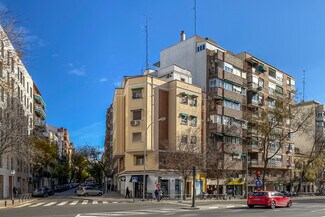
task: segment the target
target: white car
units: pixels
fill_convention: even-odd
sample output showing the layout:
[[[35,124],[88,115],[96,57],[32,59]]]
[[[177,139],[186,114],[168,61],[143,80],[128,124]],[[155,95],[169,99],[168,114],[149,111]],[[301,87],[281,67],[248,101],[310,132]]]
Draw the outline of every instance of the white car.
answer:
[[[103,195],[103,192],[96,187],[94,186],[83,186],[85,187],[80,187],[76,190],[76,194],[79,196],[99,196]]]

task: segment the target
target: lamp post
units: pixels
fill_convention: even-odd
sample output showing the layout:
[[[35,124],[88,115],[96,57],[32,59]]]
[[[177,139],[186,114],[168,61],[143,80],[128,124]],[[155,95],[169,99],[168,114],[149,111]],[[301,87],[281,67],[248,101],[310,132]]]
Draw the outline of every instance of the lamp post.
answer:
[[[11,199],[13,203],[14,199],[14,180],[15,170],[11,170],[11,172],[10,172],[12,176],[12,183],[11,190],[12,194],[11,192]]]
[[[147,146],[147,132],[149,128],[155,121],[154,121],[150,123],[146,129],[145,134],[144,152],[144,164],[143,181],[143,199],[142,199],[144,202],[145,198],[145,194],[146,178],[145,180],[146,176],[146,162]],[[158,119],[158,122],[164,121],[167,119],[164,117],[162,117]]]

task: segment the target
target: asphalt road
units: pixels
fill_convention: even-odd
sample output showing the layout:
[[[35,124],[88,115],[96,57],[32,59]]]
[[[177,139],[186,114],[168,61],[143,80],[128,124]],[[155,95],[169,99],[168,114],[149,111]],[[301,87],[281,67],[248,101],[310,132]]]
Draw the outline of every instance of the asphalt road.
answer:
[[[296,200],[291,208],[277,208],[273,210],[266,208],[257,208],[251,209],[247,208],[244,201],[199,201],[196,205],[200,208],[196,210],[183,209],[189,207],[190,203],[179,203],[175,201],[147,202],[136,201],[135,203],[123,201],[122,202],[104,201],[102,197],[82,198],[74,196],[73,191],[58,194],[53,197],[44,198],[11,208],[0,209],[0,216],[3,217],[102,217],[125,216],[177,216],[184,217],[207,216],[231,216],[250,217],[254,216],[263,217],[275,217],[279,216],[284,217],[325,217],[325,199],[308,199]]]

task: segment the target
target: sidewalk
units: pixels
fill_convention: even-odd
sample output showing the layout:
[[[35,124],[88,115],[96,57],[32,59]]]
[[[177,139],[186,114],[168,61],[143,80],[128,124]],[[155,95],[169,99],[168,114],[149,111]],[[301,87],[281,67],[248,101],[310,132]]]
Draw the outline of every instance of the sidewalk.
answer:
[[[16,197],[13,204],[11,199],[0,199],[0,209],[5,208],[13,207],[19,205],[26,203],[28,203],[36,200],[37,199],[32,199],[24,200],[22,201],[17,198]]]

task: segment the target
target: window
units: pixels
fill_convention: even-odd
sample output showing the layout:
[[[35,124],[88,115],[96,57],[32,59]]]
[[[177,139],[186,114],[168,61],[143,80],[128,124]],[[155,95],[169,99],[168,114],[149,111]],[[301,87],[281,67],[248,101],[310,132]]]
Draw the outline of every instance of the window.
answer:
[[[233,90],[233,85],[226,82],[224,82],[224,88],[231,91]]]
[[[188,121],[188,115],[186,114],[181,113],[180,115],[181,117],[181,124],[187,125]]]
[[[181,97],[181,101],[179,101],[183,104],[187,104],[188,102],[188,95],[187,95],[183,93]]]
[[[30,87],[30,96],[32,99],[32,87]]]
[[[248,91],[244,88],[243,87],[241,91],[242,95],[246,96],[247,92]]]
[[[239,110],[240,110],[240,103],[233,102],[226,100],[224,100],[224,106],[232,109]]]
[[[324,122],[322,121],[317,121],[316,124],[318,126],[324,126]]]
[[[233,68],[233,74],[234,74],[240,77],[241,75],[241,71],[239,69]]]
[[[271,68],[269,68],[269,76],[274,77],[272,78],[276,78],[276,70],[275,70]]]
[[[29,107],[31,114],[33,112],[32,109],[33,111],[32,104],[30,101],[30,107]]]
[[[142,98],[142,87],[141,89],[137,88],[135,89],[133,89],[132,92],[132,99],[138,99]]]
[[[209,82],[209,86],[212,87],[223,87],[223,81],[219,79],[215,78],[214,79],[210,79]]]
[[[197,117],[195,116],[190,116],[190,126],[197,126]]]
[[[142,115],[142,111],[140,110],[134,110],[132,111],[133,115],[133,119],[131,120],[141,120]]]
[[[223,124],[226,125],[231,125],[231,118],[226,116],[223,116]]]
[[[188,136],[186,135],[182,135],[181,138],[181,144],[187,144],[188,142]]]
[[[210,115],[210,119],[212,123],[216,123],[221,124],[222,122],[222,116],[220,115]]]
[[[192,96],[190,101],[190,105],[193,106],[197,106],[197,97],[196,96]]]
[[[181,81],[184,82],[185,82],[185,78],[181,78]]]
[[[134,159],[135,157],[135,165],[143,165],[144,163],[144,155],[135,155]]]
[[[203,50],[205,50],[205,44],[201,45],[197,47],[197,52],[199,52]]]
[[[224,63],[224,70],[229,73],[233,73],[233,66],[227,63]]]
[[[324,112],[317,112],[317,116],[320,117],[324,116]]]
[[[197,137],[195,136],[191,136],[191,144],[195,145],[196,143],[197,145]]]
[[[238,137],[228,136],[224,136],[224,141],[225,143],[240,144],[240,138]]]
[[[268,102],[268,106],[274,108],[275,106],[275,100],[271,99],[269,99]]]
[[[4,102],[4,87],[2,87],[1,92],[1,101]]]
[[[141,140],[141,132],[135,132],[137,133],[133,133],[132,136],[132,142],[140,142]]]

